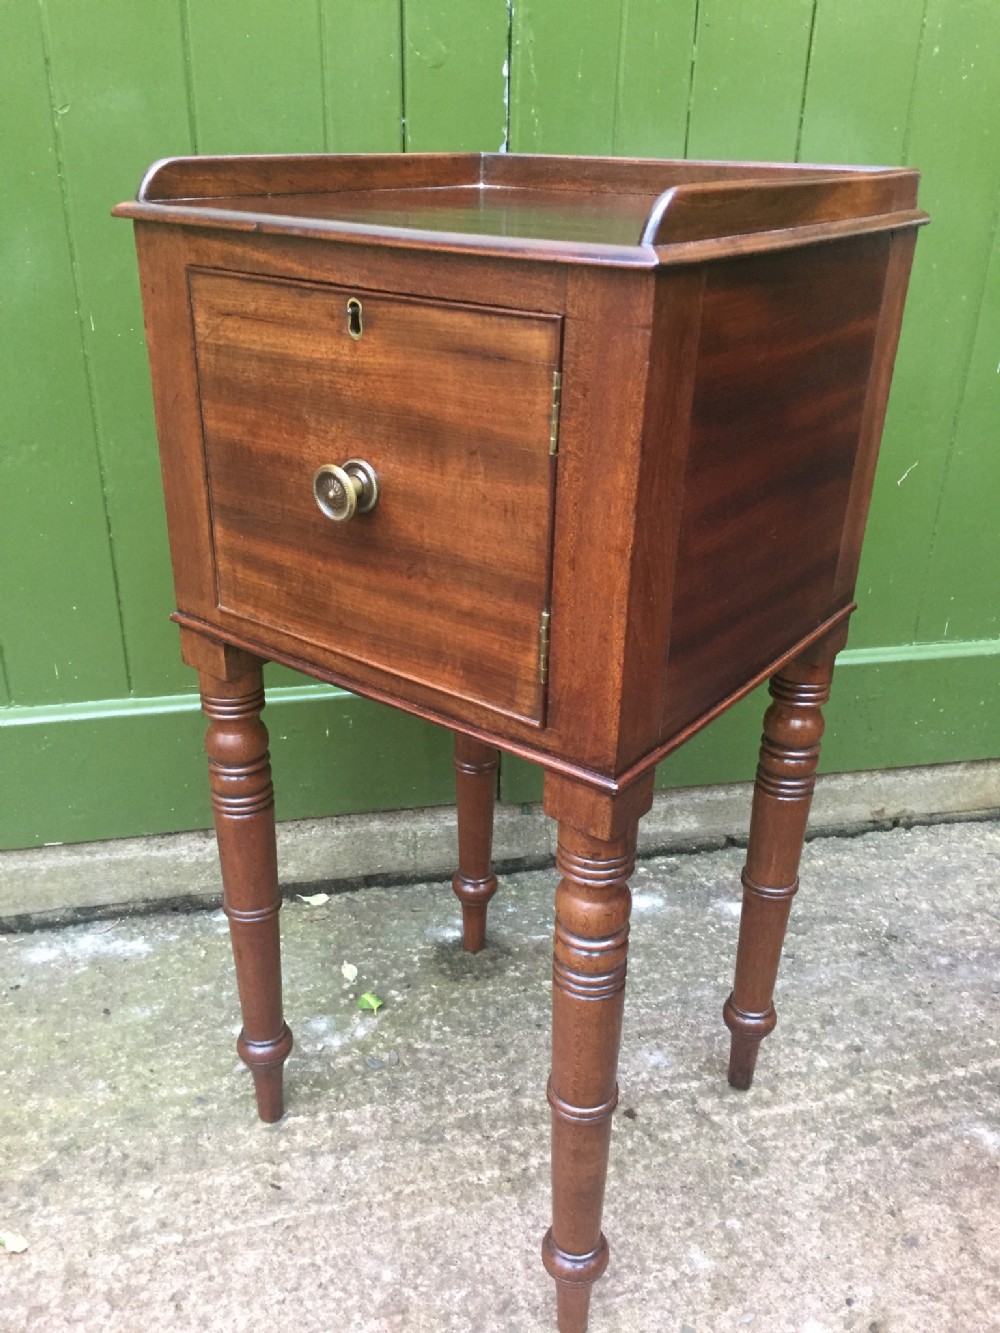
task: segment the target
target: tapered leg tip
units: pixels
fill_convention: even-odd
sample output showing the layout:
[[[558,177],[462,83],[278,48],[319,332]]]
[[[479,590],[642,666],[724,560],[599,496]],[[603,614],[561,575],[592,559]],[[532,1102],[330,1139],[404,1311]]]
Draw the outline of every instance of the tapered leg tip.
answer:
[[[724,1020],[731,1033],[731,1042],[728,1081],[735,1089],[746,1090],[751,1086],[761,1041],[774,1029],[777,1019],[775,1008],[771,1003],[767,1009],[758,1012],[741,1009],[730,994],[723,1008]]]
[[[592,1289],[590,1285],[574,1285],[557,1282],[557,1326],[559,1333],[586,1333],[588,1326],[590,1298]]]
[[[282,1025],[281,1033],[276,1039],[267,1041],[252,1041],[242,1031],[237,1041],[237,1050],[241,1058],[251,1071],[254,1081],[259,1118],[266,1123],[273,1123],[281,1119],[284,1111],[283,1094],[283,1069],[284,1063],[293,1046],[292,1034],[286,1023]]]
[[[475,953],[482,951],[486,944],[486,906],[462,904],[463,932],[463,947],[466,952]]]
[[[608,1244],[602,1233],[596,1250],[584,1255],[571,1255],[559,1249],[555,1242],[551,1227],[542,1240],[542,1257],[546,1271],[555,1279],[557,1295],[557,1312],[559,1333],[586,1333],[591,1292],[593,1284],[606,1270],[609,1258]]]
[[[274,1123],[280,1120],[284,1113],[283,1082],[283,1069],[280,1065],[275,1069],[253,1070],[256,1099],[259,1118],[266,1123]]]
[[[731,1065],[728,1074],[728,1082],[729,1086],[736,1090],[744,1091],[748,1091],[752,1085],[753,1079],[753,1072],[734,1069]]]
[[[488,904],[497,890],[497,878],[491,873],[479,879],[472,879],[458,873],[453,877],[452,887],[461,904],[463,925],[463,946],[466,951],[474,953],[482,950],[486,943],[486,921]]]
[[[759,1041],[745,1041],[734,1035],[732,1039],[728,1072],[728,1083],[735,1089],[746,1091],[751,1087],[753,1081],[757,1057],[760,1045]]]

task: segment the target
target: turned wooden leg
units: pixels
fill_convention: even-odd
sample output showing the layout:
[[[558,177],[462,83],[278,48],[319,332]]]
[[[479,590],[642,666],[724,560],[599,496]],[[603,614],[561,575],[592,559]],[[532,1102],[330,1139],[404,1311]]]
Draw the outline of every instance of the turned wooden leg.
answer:
[[[609,1253],[601,1222],[613,1113],[618,1100],[617,1068],[624,1001],[631,896],[627,882],[634,865],[638,815],[626,807],[619,818],[593,822],[598,834],[583,832],[561,819],[556,862],[561,875],[556,894],[553,971],[552,1066],[548,1095],[552,1116],[552,1163],[553,1219],[542,1246],[544,1266],[556,1282],[559,1333],[586,1333],[591,1287],[606,1269]],[[553,813],[553,782],[546,776],[546,809]]]
[[[259,665],[230,680],[199,671],[202,707],[209,720],[206,738],[212,801],[224,889],[224,909],[229,921],[243,1021],[236,1049],[253,1074],[259,1114],[263,1121],[276,1122],[283,1114],[282,1066],[292,1046],[292,1035],[282,1017],[279,924],[280,897],[278,887],[273,798],[266,729],[259,717],[265,701]]]
[[[499,756],[499,750],[456,731],[454,739],[454,764],[456,780],[458,840],[458,869],[452,881],[453,888],[462,905],[463,927],[463,945],[466,951],[477,952],[484,948],[487,907],[497,888],[497,880],[492,871],[491,858],[495,796]]]
[[[824,724],[821,709],[829,696],[833,659],[815,652],[787,664],[770,682],[772,702],[765,715],[760,759],[755,782],[747,859],[742,876],[743,902],[733,991],[724,1005],[724,1019],[732,1034],[728,1079],[733,1088],[748,1089],[752,1081],[760,1042],[776,1025],[773,993],[792,899],[798,888],[798,870],[814,785]]]

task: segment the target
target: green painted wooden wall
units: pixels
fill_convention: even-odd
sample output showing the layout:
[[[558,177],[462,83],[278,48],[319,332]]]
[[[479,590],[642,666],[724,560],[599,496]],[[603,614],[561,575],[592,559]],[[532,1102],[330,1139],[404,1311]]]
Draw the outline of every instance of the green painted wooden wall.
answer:
[[[934,220],[920,239],[859,590],[862,604],[832,701],[826,768],[866,768],[998,755],[1000,748],[1000,8],[994,0],[431,0],[2,0],[0,13],[0,847],[199,827],[208,822],[191,676],[178,660],[131,231],[107,215],[156,156],[202,152],[477,149],[915,164],[924,171],[923,200]],[[270,714],[282,817],[449,800],[448,739],[433,729],[283,671],[273,672]],[[726,781],[751,776],[762,701],[750,699],[662,767],[663,783]],[[509,800],[537,795],[536,773],[511,761],[502,778]]]

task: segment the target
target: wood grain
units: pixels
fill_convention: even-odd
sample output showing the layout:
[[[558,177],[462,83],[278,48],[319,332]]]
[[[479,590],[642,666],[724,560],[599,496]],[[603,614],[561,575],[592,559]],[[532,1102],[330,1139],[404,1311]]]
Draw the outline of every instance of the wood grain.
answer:
[[[927,218],[915,208],[915,172],[722,162],[713,163],[643,160],[593,160],[569,171],[566,158],[521,156],[503,153],[344,157],[177,159],[154,164],[142,182],[137,199],[117,206],[115,215],[180,224],[367,243],[641,267],[793,246],[868,231],[919,225]]]
[[[760,1043],[776,1026],[773,992],[792,900],[799,887],[798,868],[814,786],[824,725],[821,709],[829,697],[835,653],[843,640],[839,635],[783,668],[770,683],[772,702],[765,716],[760,758],[755,782],[747,860],[742,875],[743,901],[734,987],[724,1007],[724,1018],[732,1034],[729,1073],[730,1085],[746,1090],[752,1082]]]
[[[888,242],[876,236],[784,255],[755,258],[718,267],[708,280],[704,297],[684,508],[681,515],[663,727],[664,738],[732,690],[755,659],[761,666],[851,600],[854,585],[836,583],[842,536],[846,523],[888,260]],[[866,496],[855,492],[853,522],[867,512]]]
[[[467,952],[478,952],[485,946],[487,907],[498,887],[491,861],[494,811],[499,763],[499,751],[464,734],[455,732],[453,763],[455,769],[458,836],[458,866],[451,885],[462,906],[463,946]]]
[[[395,298],[362,289],[273,282],[200,272],[190,278],[219,605],[250,622],[285,629],[308,643],[333,647],[348,657],[540,723],[545,701],[539,678],[539,616],[547,606],[551,539],[550,414],[560,340],[560,320]],[[338,525],[322,515],[312,495],[312,478],[318,467],[363,456],[378,473],[381,495],[375,512]],[[351,338],[345,314],[349,298],[363,303],[363,335]]]
[[[264,162],[251,162],[165,166],[146,183],[200,181],[201,201],[141,203],[118,210],[138,220],[165,485],[186,658],[200,669],[219,843],[245,1017],[241,1052],[256,1074],[261,1115],[281,1114],[280,1069],[292,1039],[281,1021],[272,801],[258,657],[284,662],[454,728],[459,821],[457,875],[466,949],[484,947],[486,906],[497,885],[490,861],[497,747],[537,757],[545,767],[545,811],[559,822],[553,973],[552,1143],[553,1223],[543,1242],[543,1262],[556,1283],[560,1333],[586,1333],[590,1290],[609,1260],[601,1225],[625,988],[631,874],[639,819],[651,804],[656,760],[773,673],[756,789],[735,984],[724,1014],[734,1036],[730,1081],[748,1087],[760,1039],[774,1024],[773,987],[805,829],[834,654],[843,645],[918,211],[912,172],[806,171],[686,164],[663,193],[669,165],[454,157],[403,164],[366,159],[350,189],[351,162]],[[361,457],[378,473],[379,501],[370,511],[333,524],[312,500],[314,472]],[[645,246],[622,246],[624,223],[642,223]],[[478,175],[429,188],[428,173]],[[263,200],[261,181],[292,188]]]
[[[224,910],[229,921],[243,1021],[236,1048],[253,1075],[260,1119],[272,1123],[283,1116],[283,1065],[292,1047],[292,1034],[283,1020],[278,915],[280,910],[274,820],[274,800],[265,727],[259,717],[265,702],[259,661],[243,674],[222,676],[200,671],[201,706],[209,721],[206,740],[213,810],[223,882]]]
[[[559,1333],[585,1333],[591,1286],[606,1270],[610,1249],[600,1228],[613,1115],[618,1100],[617,1067],[623,1013],[631,897],[627,882],[635,862],[635,823],[620,837],[609,842],[582,834],[568,824],[560,824],[557,863],[561,876],[557,890],[554,934],[552,1064],[548,1095],[552,1118],[553,1220],[541,1247],[545,1268],[556,1281]]]

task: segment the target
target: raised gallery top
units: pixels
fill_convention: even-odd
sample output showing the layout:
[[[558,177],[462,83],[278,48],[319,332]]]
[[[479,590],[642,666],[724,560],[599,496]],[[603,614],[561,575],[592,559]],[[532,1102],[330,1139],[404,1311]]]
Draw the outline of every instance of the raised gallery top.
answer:
[[[920,225],[927,216],[916,208],[918,172],[902,168],[485,154],[376,154],[173,158],[156,162],[144,177],[135,200],[118,205],[115,215],[158,222],[413,248],[646,268],[803,245],[832,238]]]

